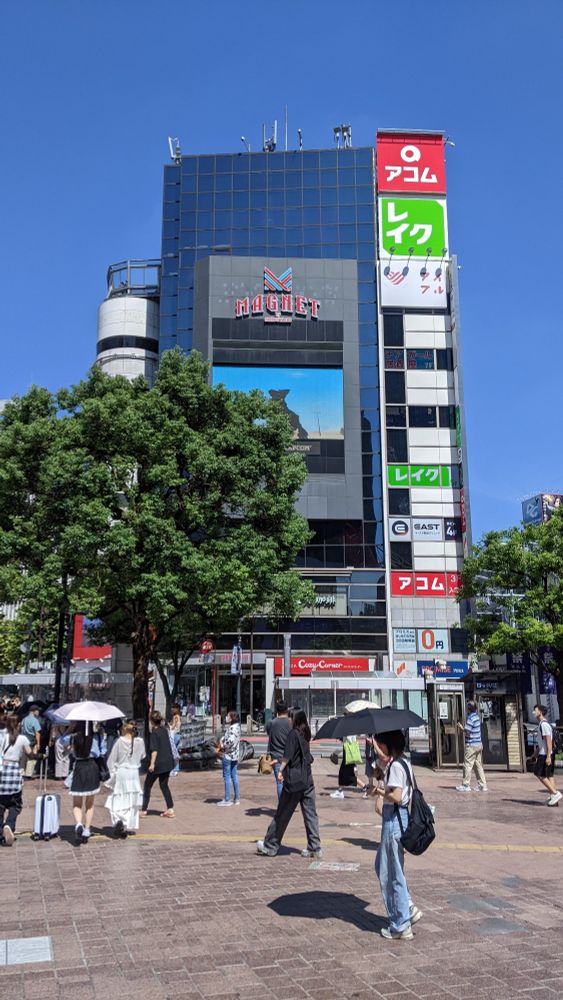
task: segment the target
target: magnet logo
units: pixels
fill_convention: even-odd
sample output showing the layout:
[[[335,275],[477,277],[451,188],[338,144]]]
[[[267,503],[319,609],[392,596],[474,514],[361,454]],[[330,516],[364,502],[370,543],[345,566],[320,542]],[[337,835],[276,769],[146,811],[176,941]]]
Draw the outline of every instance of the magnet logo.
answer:
[[[264,267],[264,290],[267,292],[292,292],[292,268],[288,267],[278,278],[269,268]]]

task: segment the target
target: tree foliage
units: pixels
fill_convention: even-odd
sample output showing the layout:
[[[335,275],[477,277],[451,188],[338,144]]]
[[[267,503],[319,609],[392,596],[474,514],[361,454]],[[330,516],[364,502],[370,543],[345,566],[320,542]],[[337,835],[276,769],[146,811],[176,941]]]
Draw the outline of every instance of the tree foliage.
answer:
[[[157,661],[166,686],[166,661],[176,662],[174,690],[186,661],[203,636],[236,630],[240,621],[267,606],[291,620],[312,599],[311,586],[290,568],[309,535],[307,521],[295,512],[295,501],[306,474],[302,458],[290,452],[291,428],[281,407],[258,391],[246,395],[209,384],[209,368],[194,351],[188,358],[176,350],[163,356],[153,389],[144,381],[110,377],[94,367],[85,381],[54,396],[39,388],[8,405],[0,427],[0,600],[30,599],[52,609],[62,608],[102,619],[108,640],[132,644],[134,664],[134,712],[145,715],[149,660]]]
[[[464,622],[477,651],[492,655],[508,652],[529,653],[533,661],[555,676],[559,703],[563,709],[563,511],[559,510],[547,523],[488,533],[464,564],[462,598],[474,599],[477,613]]]

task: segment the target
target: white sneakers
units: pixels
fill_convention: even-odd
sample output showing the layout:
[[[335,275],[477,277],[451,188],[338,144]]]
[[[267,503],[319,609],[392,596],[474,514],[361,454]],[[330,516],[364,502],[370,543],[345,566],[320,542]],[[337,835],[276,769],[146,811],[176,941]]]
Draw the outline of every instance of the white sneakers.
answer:
[[[343,791],[338,789],[339,790],[337,790],[330,794],[330,797],[336,799],[343,799],[345,796]]]
[[[456,790],[460,792],[471,792],[472,788],[469,786],[461,784],[462,785],[456,786]],[[477,791],[482,792],[488,792],[488,787],[478,782]]]
[[[560,791],[556,791],[548,800],[547,805],[551,807],[552,806],[557,806],[563,795]]]
[[[390,940],[414,940],[414,934],[410,926],[402,931],[394,931],[387,927],[382,928],[380,933],[383,938]]]

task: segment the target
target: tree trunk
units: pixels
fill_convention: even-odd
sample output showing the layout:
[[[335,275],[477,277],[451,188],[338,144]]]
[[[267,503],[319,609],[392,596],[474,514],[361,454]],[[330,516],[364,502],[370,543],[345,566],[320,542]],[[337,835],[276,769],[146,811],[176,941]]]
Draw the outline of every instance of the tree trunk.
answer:
[[[143,722],[145,729],[145,736],[148,737],[148,722],[149,712],[148,689],[148,669],[152,645],[149,624],[143,620],[138,625],[132,639],[133,669],[133,692],[132,696],[133,714],[135,719]]]
[[[555,662],[556,664],[554,672],[557,696],[559,708],[559,718],[557,721],[561,722],[563,719],[563,651],[557,651],[555,655]]]

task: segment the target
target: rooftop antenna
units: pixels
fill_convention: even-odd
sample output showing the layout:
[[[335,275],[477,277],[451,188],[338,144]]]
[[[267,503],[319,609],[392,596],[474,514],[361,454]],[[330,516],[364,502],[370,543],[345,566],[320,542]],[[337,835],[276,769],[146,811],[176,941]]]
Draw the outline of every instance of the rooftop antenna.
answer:
[[[245,137],[246,136],[241,136],[240,138],[246,149],[246,151],[250,153],[251,151],[250,143],[248,141]]]
[[[350,124],[341,124],[333,127],[334,138],[335,144],[337,149],[344,148],[351,148],[352,144],[352,128]]]
[[[270,137],[266,139],[266,127],[263,123],[263,152],[274,152],[277,146],[277,120],[274,120],[273,124],[272,133]]]
[[[177,164],[181,163],[182,155],[181,151],[179,138],[169,136],[168,139],[169,151],[171,159]]]
[[[299,127],[297,131],[298,135],[298,140],[299,150],[302,151],[303,149],[303,136],[302,129],[300,128]]]

